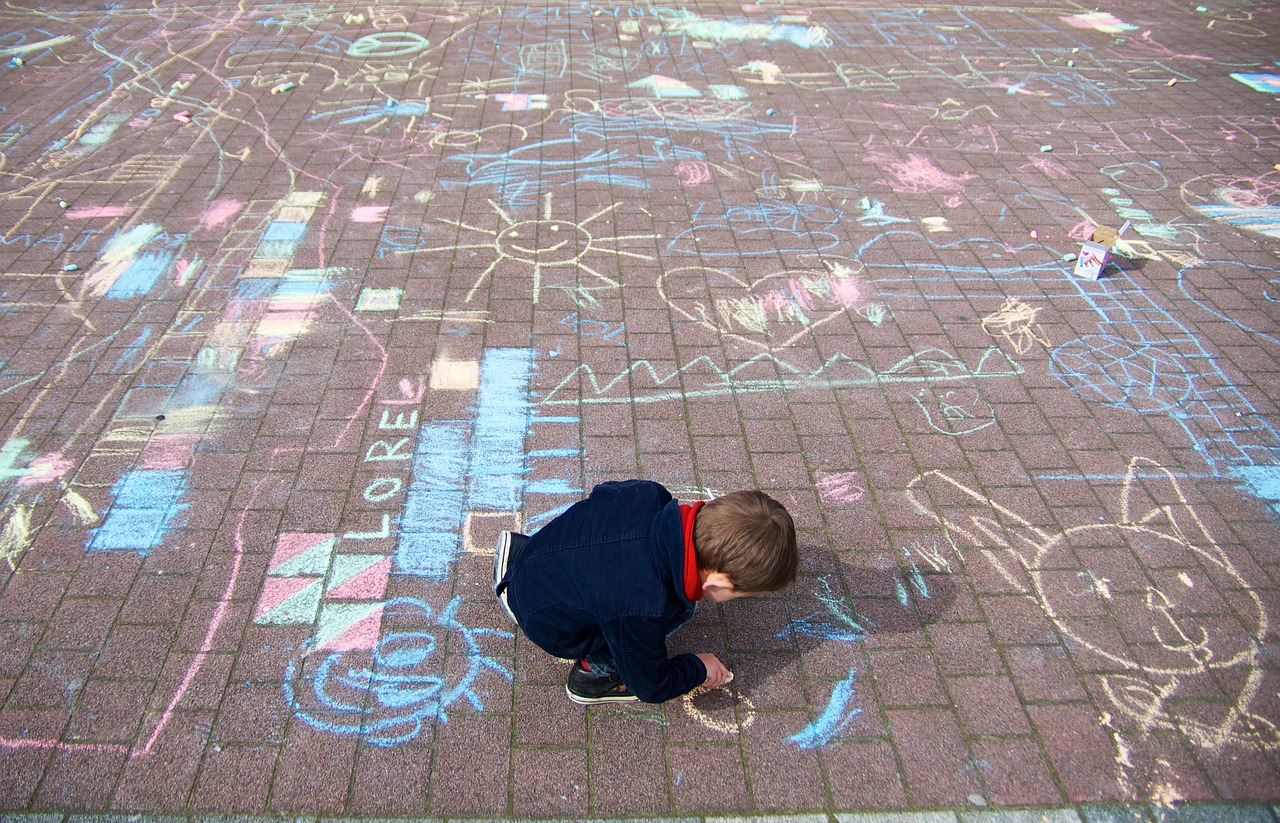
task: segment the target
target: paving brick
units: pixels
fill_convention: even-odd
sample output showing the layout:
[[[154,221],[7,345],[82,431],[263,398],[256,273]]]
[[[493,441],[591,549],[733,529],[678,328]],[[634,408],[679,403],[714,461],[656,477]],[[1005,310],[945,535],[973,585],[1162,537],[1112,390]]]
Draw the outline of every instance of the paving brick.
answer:
[[[993,736],[1012,736],[1030,733],[1030,726],[1012,683],[1007,677],[954,677],[947,680],[947,688],[954,701],[962,726],[968,735]]]
[[[747,788],[741,749],[735,744],[723,745],[700,745],[672,746],[668,748],[667,756],[670,763],[673,801],[677,814],[722,812],[743,808],[747,802]]]
[[[430,799],[432,812],[438,813],[502,815],[509,806],[510,757],[509,750],[511,720],[508,716],[461,715],[450,718],[448,723],[437,726],[437,750],[433,768]]]
[[[822,754],[829,774],[831,793],[837,807],[847,809],[899,809],[908,805],[901,772],[892,746],[885,742],[869,742],[847,741],[826,748]]]
[[[1114,746],[1105,731],[1100,726],[1096,711],[1091,706],[1062,704],[1028,707],[1028,712],[1035,728],[1043,741],[1051,763],[1071,802],[1103,802],[1123,800],[1122,792],[1115,779],[1114,764],[1108,764],[1106,758],[1115,756]]]
[[[965,805],[971,793],[981,795],[981,786],[975,774],[976,767],[962,737],[955,717],[950,711],[935,709],[900,709],[887,712],[892,733],[914,804],[920,807]]]
[[[279,763],[268,801],[268,811],[279,813],[338,814],[344,809],[348,800],[350,779],[355,763],[356,741],[350,737],[339,737],[314,728],[299,720],[293,720],[289,725],[279,758]]]
[[[664,760],[656,744],[661,731],[641,716],[609,709],[590,709],[588,742],[593,750],[628,751],[632,757],[631,767],[624,772],[615,771],[613,760],[593,760],[591,766],[592,808],[597,815],[662,815],[668,813],[670,804],[668,792],[669,781]]]

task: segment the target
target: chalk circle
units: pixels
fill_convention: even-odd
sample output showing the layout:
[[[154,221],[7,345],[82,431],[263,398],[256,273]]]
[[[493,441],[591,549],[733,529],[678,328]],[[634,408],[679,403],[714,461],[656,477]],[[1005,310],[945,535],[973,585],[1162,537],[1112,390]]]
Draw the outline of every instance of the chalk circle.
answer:
[[[713,689],[701,685],[685,694],[682,699],[682,704],[687,714],[695,721],[706,728],[720,733],[729,734],[737,732],[740,728],[744,730],[754,723],[756,718],[755,705],[745,693],[738,693],[736,700],[746,708],[740,724],[718,721],[695,705],[695,700],[702,695],[718,691],[723,691],[729,695],[731,702],[735,698],[726,685]]]
[[[432,148],[465,148],[479,144],[483,138],[479,132],[471,131],[448,131],[431,137],[430,144]]]
[[[410,32],[381,32],[364,36],[353,42],[348,48],[346,54],[350,56],[366,58],[380,58],[402,56],[419,52],[429,47],[429,41],[420,35]]]

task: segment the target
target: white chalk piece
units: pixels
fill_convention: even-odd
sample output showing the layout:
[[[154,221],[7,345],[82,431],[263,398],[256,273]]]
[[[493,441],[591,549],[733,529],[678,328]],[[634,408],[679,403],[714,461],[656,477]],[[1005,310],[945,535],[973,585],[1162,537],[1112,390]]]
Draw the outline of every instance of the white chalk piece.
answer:
[[[1077,260],[1078,256],[1074,253],[1066,253],[1062,258],[1063,262],[1073,262]]]
[[[725,685],[731,683],[734,679],[734,674],[730,671],[725,681]]]
[[[69,207],[69,204],[64,200],[59,200],[58,204],[60,208],[65,209]]]
[[[1166,85],[1170,87],[1171,87],[1177,84],[1177,78],[1171,78],[1167,83]]]
[[[765,113],[769,116],[774,116],[776,112],[773,108],[769,108]]]

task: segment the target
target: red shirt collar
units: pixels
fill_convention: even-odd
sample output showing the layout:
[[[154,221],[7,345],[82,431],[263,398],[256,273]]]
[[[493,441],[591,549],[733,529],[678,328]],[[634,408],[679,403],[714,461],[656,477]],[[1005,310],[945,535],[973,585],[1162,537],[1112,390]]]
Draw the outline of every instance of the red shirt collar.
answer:
[[[704,501],[698,501],[691,504],[681,504],[680,508],[683,531],[684,545],[684,561],[683,580],[684,592],[690,601],[696,602],[701,599],[703,594],[693,539],[693,535],[695,519],[699,509],[704,505]]]

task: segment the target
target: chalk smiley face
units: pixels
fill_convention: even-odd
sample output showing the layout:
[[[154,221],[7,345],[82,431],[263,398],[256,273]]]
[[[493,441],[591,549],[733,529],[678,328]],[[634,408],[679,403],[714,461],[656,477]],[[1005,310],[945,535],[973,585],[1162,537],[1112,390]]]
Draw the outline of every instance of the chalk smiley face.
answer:
[[[500,253],[517,261],[546,266],[567,266],[578,262],[591,247],[592,237],[586,230],[570,222],[559,220],[530,221],[516,223],[501,230],[495,241]]]

